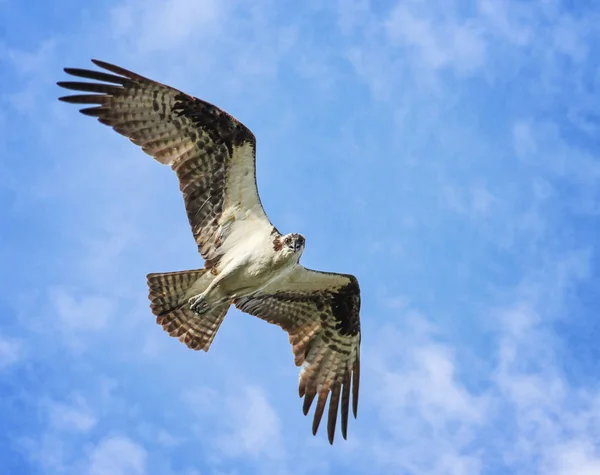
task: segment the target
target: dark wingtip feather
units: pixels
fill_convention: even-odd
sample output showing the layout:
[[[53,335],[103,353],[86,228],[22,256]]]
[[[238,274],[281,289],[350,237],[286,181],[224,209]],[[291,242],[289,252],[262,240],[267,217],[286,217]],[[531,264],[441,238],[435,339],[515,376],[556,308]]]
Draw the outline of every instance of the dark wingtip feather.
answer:
[[[115,94],[119,92],[122,88],[118,86],[112,85],[103,84],[87,82],[67,81],[61,81],[56,83],[60,87],[71,90],[90,92],[109,94]]]
[[[313,401],[316,395],[316,392],[312,393],[306,394],[303,404],[303,413],[306,417],[309,411]]]
[[[80,95],[72,95],[60,97],[58,99],[63,102],[79,104],[104,104],[106,101],[106,96],[98,94],[84,94]]]
[[[360,361],[357,355],[357,359],[354,365],[352,383],[353,383],[352,402],[352,407],[354,418],[357,418],[358,406],[359,393],[360,379]]]
[[[316,435],[322,418],[326,402],[327,402],[328,391],[321,391],[318,398],[317,403],[315,410],[313,421],[312,431],[313,435]]]
[[[148,79],[142,76],[124,68],[115,65],[101,60],[95,59],[91,59],[92,63],[99,67],[133,80],[142,80],[147,81]]]
[[[334,438],[340,399],[341,386],[341,382],[335,382],[331,390],[331,395],[329,404],[328,419],[327,429],[328,433],[328,437],[330,444],[334,444],[333,443]]]
[[[109,74],[102,72],[78,68],[64,68],[65,72],[70,75],[87,79],[91,79],[115,84],[124,85],[131,83],[131,80],[125,77],[119,76],[113,74]]]
[[[79,112],[85,115],[93,117],[98,117],[104,112],[108,110],[104,107],[100,106],[98,107],[93,107],[81,109],[80,108]]]
[[[104,65],[108,65],[110,66],[112,64],[103,61],[101,60],[96,59],[92,58],[91,61],[91,62],[97,66],[102,67],[106,66]]]
[[[71,75],[78,76],[82,73],[91,72],[80,68],[66,67],[62,70],[66,73]]]
[[[350,371],[347,370],[342,384],[343,384],[341,404],[341,430],[343,438],[347,440],[347,431],[349,410],[350,390],[350,380],[351,376]]]

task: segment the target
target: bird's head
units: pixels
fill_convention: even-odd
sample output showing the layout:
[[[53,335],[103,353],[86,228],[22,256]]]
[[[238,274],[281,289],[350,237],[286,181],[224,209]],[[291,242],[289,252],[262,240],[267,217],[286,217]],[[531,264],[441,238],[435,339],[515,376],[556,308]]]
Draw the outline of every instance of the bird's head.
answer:
[[[305,247],[305,239],[303,235],[298,233],[292,233],[285,235],[282,239],[284,248],[289,252],[292,252],[300,257]]]

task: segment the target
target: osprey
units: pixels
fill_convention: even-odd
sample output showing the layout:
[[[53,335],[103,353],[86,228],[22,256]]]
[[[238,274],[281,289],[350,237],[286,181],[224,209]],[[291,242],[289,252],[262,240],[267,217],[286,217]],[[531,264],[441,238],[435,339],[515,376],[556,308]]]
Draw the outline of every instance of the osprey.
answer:
[[[312,429],[315,436],[329,397],[327,430],[329,443],[333,443],[338,410],[341,402],[341,432],[346,439],[351,387],[353,415],[357,416],[360,362],[360,292],[357,279],[352,275],[316,271],[305,268],[299,262],[305,246],[305,237],[297,233],[282,235],[270,222],[262,206],[257,189],[255,169],[256,138],[249,129],[229,114],[207,102],[114,65],[92,59],[95,64],[111,73],[73,68],[63,69],[70,75],[99,82],[57,82],[60,87],[84,93],[59,98],[63,102],[95,105],[79,111],[93,117],[128,138],[159,162],[172,168],[177,175],[192,232],[205,265],[203,269],[148,274],[147,278],[152,312],[163,329],[194,350],[208,350],[230,306],[279,326],[288,333],[297,366],[301,366],[299,381],[299,396],[304,397],[303,410],[305,416],[317,397]]]

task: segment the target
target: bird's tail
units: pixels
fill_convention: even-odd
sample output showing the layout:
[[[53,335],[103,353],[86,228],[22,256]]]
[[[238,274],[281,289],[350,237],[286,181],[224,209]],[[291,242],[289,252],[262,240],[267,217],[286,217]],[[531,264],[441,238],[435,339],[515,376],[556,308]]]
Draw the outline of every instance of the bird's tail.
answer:
[[[149,291],[150,306],[158,324],[171,336],[176,337],[191,349],[208,351],[211,344],[229,308],[229,303],[219,305],[200,317],[191,311],[188,300],[191,295],[189,291],[193,287],[191,294],[200,294],[213,278],[206,269],[197,269],[177,272],[148,274],[147,279]]]

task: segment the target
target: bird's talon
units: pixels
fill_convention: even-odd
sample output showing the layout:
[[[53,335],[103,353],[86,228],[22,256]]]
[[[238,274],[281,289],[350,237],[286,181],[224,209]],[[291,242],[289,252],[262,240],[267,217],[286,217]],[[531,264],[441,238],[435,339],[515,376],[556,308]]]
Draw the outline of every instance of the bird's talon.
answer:
[[[208,305],[202,296],[196,296],[189,299],[190,309],[197,315],[202,315],[206,313],[209,309]]]

